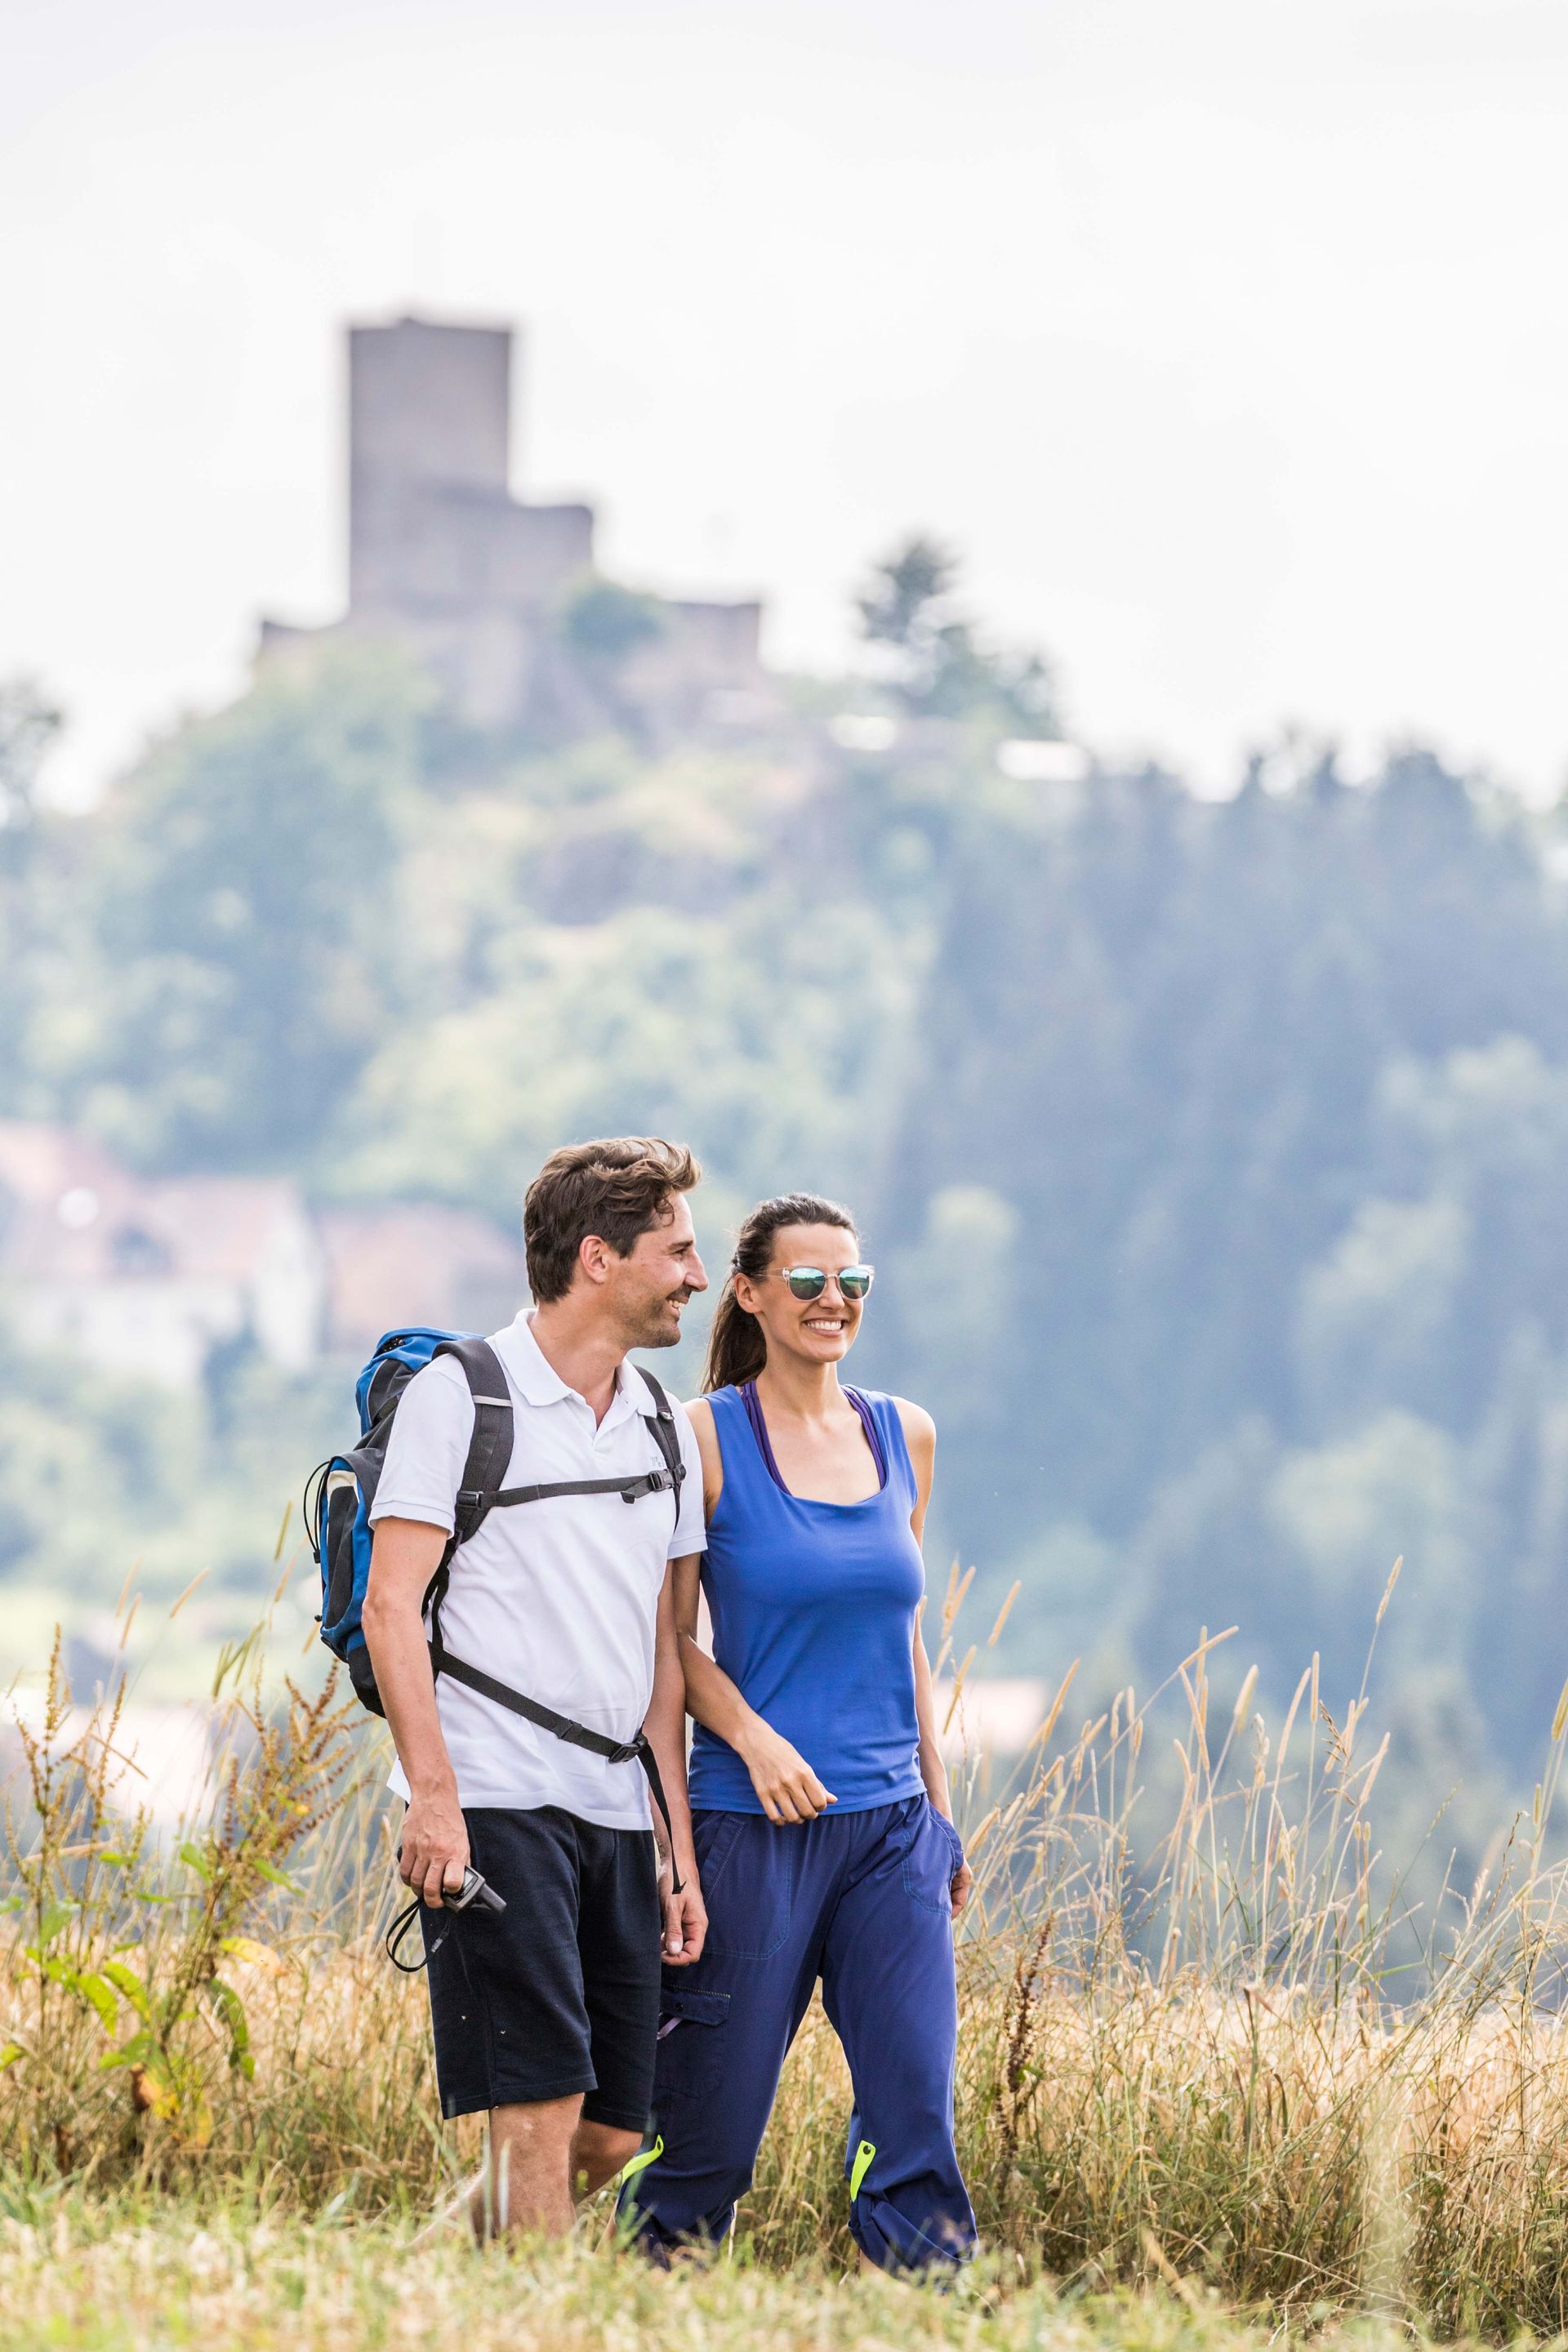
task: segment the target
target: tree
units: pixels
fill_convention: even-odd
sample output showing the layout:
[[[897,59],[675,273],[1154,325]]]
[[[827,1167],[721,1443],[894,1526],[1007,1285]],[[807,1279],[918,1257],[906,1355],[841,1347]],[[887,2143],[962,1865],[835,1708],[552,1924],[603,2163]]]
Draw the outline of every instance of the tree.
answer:
[[[94,1122],[141,1159],[190,1168],[289,1166],[309,1150],[396,1012],[417,932],[398,915],[397,865],[418,780],[419,720],[428,700],[420,677],[387,661],[355,659],[328,665],[308,678],[268,677],[233,709],[186,730],[156,751],[116,796],[100,824],[92,925],[100,1025],[86,1045],[75,1091]]]
[[[1016,732],[1048,737],[1058,732],[1050,668],[1039,654],[986,647],[952,600],[960,566],[952,551],[918,534],[877,566],[868,588],[855,600],[866,642],[885,653],[888,685],[904,707],[913,716],[957,718],[986,713]]]
[[[574,654],[597,670],[614,673],[638,646],[654,641],[662,634],[664,625],[657,600],[607,579],[592,576],[573,592],[562,612],[562,636]]]
[[[0,681],[0,872],[19,873],[35,843],[37,776],[50,746],[63,724],[63,715],[32,677],[20,677]]]
[[[7,977],[0,996],[0,1102],[14,1098],[23,1073],[26,1036],[40,986],[47,927],[37,892],[37,857],[42,831],[37,797],[38,777],[49,748],[63,723],[61,714],[34,679],[21,677],[0,682],[0,962]]]

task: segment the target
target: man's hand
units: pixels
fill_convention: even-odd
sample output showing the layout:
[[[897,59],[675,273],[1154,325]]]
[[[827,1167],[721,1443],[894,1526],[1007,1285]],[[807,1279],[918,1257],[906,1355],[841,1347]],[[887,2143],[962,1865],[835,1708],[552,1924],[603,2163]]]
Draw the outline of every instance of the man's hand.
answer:
[[[660,1843],[658,1884],[663,1930],[660,1957],[668,1967],[689,1966],[700,1958],[707,1935],[708,1920],[694,1863],[688,1861],[679,1894],[673,1892],[673,1874],[668,1850]]]
[[[837,1801],[793,1746],[758,1717],[748,1726],[744,1743],[740,1751],[766,1816],[775,1826],[811,1821]]]
[[[969,1864],[965,1860],[951,1880],[950,1895],[952,1918],[956,1921],[969,1900],[973,1883],[973,1875]]]
[[[458,1892],[469,1861],[469,1845],[466,1825],[455,1788],[433,1793],[414,1793],[404,1822],[399,1858],[399,1873],[405,1883],[431,1907],[441,1907],[444,1891]]]

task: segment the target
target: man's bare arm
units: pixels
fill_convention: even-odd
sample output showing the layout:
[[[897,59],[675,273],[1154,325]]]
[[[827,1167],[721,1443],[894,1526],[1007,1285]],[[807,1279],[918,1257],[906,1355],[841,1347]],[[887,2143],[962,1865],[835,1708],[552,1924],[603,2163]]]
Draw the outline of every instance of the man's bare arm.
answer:
[[[440,1907],[443,1888],[456,1891],[470,1859],[468,1834],[439,1720],[423,1613],[424,1597],[448,1539],[444,1530],[426,1523],[389,1517],[376,1524],[363,1615],[364,1635],[393,1738],[411,1793],[404,1829],[399,1869],[405,1883],[432,1907]]]

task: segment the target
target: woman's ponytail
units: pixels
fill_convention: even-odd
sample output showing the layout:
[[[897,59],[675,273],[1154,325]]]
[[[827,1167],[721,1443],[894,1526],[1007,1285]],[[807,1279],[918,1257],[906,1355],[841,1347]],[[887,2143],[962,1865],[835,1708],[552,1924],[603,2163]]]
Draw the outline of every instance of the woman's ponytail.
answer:
[[[768,1272],[775,1234],[787,1225],[826,1225],[854,1234],[858,1231],[850,1213],[838,1203],[805,1193],[790,1193],[763,1202],[744,1222],[738,1237],[733,1261],[711,1325],[702,1385],[704,1394],[756,1379],[766,1362],[766,1342],[760,1321],[740,1305],[734,1290],[734,1275],[737,1271],[756,1281]]]
[[[763,1331],[755,1317],[742,1308],[735,1296],[732,1273],[726,1281],[710,1328],[702,1387],[705,1394],[722,1387],[740,1386],[755,1378],[765,1363],[766,1349]]]

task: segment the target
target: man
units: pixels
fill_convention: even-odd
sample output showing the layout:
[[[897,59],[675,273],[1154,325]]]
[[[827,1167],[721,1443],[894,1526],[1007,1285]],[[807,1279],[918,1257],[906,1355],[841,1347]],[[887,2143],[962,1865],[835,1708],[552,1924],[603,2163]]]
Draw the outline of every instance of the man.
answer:
[[[434,1678],[422,1605],[452,1527],[476,1411],[461,1365],[438,1357],[410,1381],[398,1408],[377,1493],[363,1629],[398,1756],[392,1786],[407,1800],[399,1864],[404,1881],[422,1898],[439,2090],[445,2116],[488,2111],[491,2163],[470,2207],[477,2226],[564,2232],[578,2196],[604,2187],[638,2148],[651,2101],[661,1959],[679,1968],[699,1957],[706,1930],[685,1795],[684,1701],[669,1562],[704,1550],[701,1465],[687,1417],[675,1407],[684,1477],[677,1494],[567,1496],[492,1511],[454,1557],[440,1623],[444,1645],[501,1684],[619,1743],[646,1729],[670,1807],[673,1851],[656,1856],[644,1771],[566,1742],[447,1675]],[[689,1151],[654,1138],[587,1142],[554,1152],[528,1191],[523,1228],[533,1307],[491,1339],[513,1408],[514,1450],[505,1486],[637,1478],[659,1465],[651,1394],[626,1351],[676,1344],[683,1306],[707,1286],[686,1197],[700,1174]],[[471,1862],[508,1906],[503,1915],[440,1908]]]

